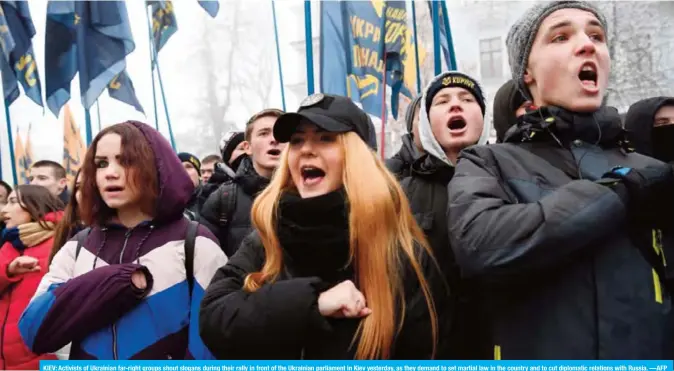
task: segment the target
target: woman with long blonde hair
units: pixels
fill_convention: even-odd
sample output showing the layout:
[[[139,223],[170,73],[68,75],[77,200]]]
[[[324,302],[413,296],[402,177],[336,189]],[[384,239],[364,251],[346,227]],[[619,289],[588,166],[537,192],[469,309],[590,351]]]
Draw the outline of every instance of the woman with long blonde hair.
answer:
[[[299,111],[281,116],[273,127],[276,140],[290,143],[282,153],[281,163],[270,184],[255,200],[252,210],[252,218],[255,229],[225,266],[220,268],[207,290],[201,305],[200,332],[203,341],[218,359],[427,359],[438,355],[439,322],[435,313],[442,313],[446,295],[436,294],[435,289],[443,287],[440,274],[431,257],[423,233],[415,222],[404,194],[394,178],[366,143],[370,122],[368,116],[348,98],[318,94],[306,98]]]

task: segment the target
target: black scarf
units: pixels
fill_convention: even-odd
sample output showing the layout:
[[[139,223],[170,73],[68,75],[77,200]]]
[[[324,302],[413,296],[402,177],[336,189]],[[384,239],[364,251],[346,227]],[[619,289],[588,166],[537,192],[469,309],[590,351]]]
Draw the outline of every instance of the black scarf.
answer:
[[[327,282],[335,282],[346,279],[352,278],[352,267],[347,267],[349,256],[349,239],[348,208],[344,191],[340,190],[316,197],[304,199],[296,194],[287,192],[282,195],[279,204],[277,230],[280,243],[285,252],[286,266],[293,276],[317,276]]]

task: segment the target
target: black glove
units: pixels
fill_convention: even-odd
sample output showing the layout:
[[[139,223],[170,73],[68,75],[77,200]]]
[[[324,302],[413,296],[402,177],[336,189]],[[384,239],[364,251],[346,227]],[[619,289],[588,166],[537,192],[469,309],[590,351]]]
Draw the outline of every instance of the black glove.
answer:
[[[599,183],[603,184],[612,180],[617,180],[618,182],[609,186],[619,195],[627,207],[629,218],[650,227],[656,227],[662,225],[671,226],[671,221],[674,214],[674,171],[671,165],[663,163],[660,165],[650,166],[640,169],[636,169],[621,167],[614,168],[603,176]]]

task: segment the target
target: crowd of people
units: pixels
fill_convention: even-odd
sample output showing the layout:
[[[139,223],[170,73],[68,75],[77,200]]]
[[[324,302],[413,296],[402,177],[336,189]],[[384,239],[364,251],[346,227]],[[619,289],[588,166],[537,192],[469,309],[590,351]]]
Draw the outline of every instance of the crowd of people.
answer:
[[[408,130],[399,153],[384,162],[377,155],[371,118],[348,98],[318,93],[306,98],[295,113],[268,108],[250,117],[244,132],[227,134],[221,141],[221,154],[199,159],[190,153],[175,153],[160,133],[144,123],[129,121],[104,128],[94,139],[73,184],[68,187],[65,171],[57,162],[39,161],[30,168],[31,185],[0,186],[3,228],[0,256],[0,313],[5,313],[0,335],[1,369],[37,369],[39,360],[60,359],[668,359],[674,358],[674,314],[671,309],[674,270],[668,262],[674,254],[674,97],[657,97],[634,103],[624,118],[604,101],[611,65],[606,19],[593,5],[578,0],[534,4],[511,28],[506,41],[513,78],[496,94],[493,112],[497,143],[488,143],[491,126],[483,119],[488,108],[478,79],[455,70],[438,74],[409,106],[405,118]]]

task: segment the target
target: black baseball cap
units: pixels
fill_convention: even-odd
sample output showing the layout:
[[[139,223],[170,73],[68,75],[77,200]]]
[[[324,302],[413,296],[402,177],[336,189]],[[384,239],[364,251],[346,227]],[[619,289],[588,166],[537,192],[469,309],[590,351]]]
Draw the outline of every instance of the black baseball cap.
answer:
[[[366,143],[372,147],[370,138],[374,137],[374,126],[369,116],[354,103],[350,98],[339,96],[318,93],[309,96],[300,103],[300,107],[296,113],[286,113],[279,117],[274,126],[274,138],[281,143],[289,142],[291,136],[296,130],[298,126],[303,119],[308,121],[328,132],[341,133],[354,132]]]

